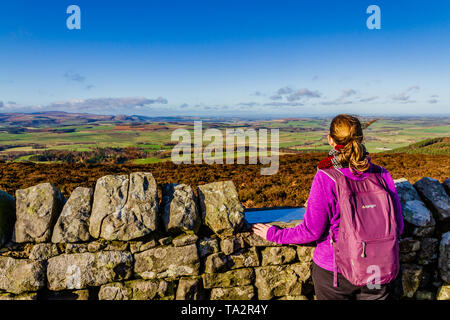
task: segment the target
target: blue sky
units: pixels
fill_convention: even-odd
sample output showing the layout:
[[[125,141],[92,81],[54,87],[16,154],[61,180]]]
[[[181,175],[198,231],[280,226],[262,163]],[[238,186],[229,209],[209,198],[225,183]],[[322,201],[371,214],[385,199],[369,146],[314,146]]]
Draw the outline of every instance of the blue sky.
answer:
[[[51,110],[108,114],[176,115],[263,116],[304,116],[349,112],[361,114],[449,114],[450,96],[450,2],[446,0],[424,1],[357,1],[213,0],[203,1],[147,0],[109,1],[105,0],[37,1],[10,0],[0,2],[0,112],[29,112]],[[70,30],[66,27],[67,7],[73,3],[81,8],[81,30]],[[381,8],[381,30],[368,30],[366,8],[374,3]]]

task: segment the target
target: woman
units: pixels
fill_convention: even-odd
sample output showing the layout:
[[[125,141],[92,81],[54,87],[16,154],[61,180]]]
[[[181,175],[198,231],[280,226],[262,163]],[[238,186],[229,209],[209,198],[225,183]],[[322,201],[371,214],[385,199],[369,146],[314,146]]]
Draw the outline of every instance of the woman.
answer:
[[[388,279],[389,283],[376,286],[363,285],[356,285],[345,278],[337,266],[334,247],[337,243],[341,218],[336,181],[328,172],[337,168],[339,174],[358,183],[371,177],[378,172],[380,181],[386,194],[390,195],[391,210],[390,211],[392,224],[397,238],[403,230],[403,220],[401,207],[392,176],[383,168],[372,164],[363,144],[363,134],[361,124],[357,118],[346,114],[341,114],[332,119],[328,141],[332,148],[328,157],[319,162],[317,172],[313,180],[305,213],[302,223],[293,228],[280,229],[274,226],[258,223],[253,226],[253,232],[266,240],[280,244],[302,244],[314,242],[318,243],[313,256],[312,276],[317,300],[348,300],[352,299],[365,300],[383,300],[388,298],[391,291],[391,278],[395,277],[398,271],[398,266],[392,273],[392,277]],[[398,244],[395,237],[395,244],[392,249],[394,263],[398,264]],[[381,250],[375,250],[377,255],[386,254]],[[365,245],[361,257],[365,255]],[[362,207],[370,208],[375,205]]]

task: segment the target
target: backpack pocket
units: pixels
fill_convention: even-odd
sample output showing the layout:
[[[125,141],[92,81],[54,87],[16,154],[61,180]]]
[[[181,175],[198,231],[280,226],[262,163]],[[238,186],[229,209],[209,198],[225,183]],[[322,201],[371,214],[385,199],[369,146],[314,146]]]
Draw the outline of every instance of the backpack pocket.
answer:
[[[385,284],[396,278],[399,269],[398,256],[398,244],[397,237],[393,236],[383,238],[361,240],[353,238],[347,239],[341,242],[336,251],[336,260],[337,264],[345,278],[351,282],[354,286],[365,286],[371,283]]]
[[[362,240],[358,243],[359,254],[355,260],[355,270],[359,279],[360,285],[364,285],[370,282],[376,281],[381,284],[387,283],[394,279],[398,273],[399,265],[399,256],[397,236],[390,236],[385,238]]]

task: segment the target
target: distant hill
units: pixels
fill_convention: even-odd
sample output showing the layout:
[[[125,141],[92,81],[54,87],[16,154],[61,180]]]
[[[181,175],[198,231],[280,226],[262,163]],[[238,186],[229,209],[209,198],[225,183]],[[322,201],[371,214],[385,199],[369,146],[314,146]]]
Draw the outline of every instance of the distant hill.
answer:
[[[388,152],[391,153],[403,153],[416,154],[439,155],[450,155],[450,137],[441,137],[437,138],[432,138],[420,141],[416,143],[409,145],[405,147],[397,148]]]
[[[126,116],[118,115],[120,116],[108,115],[99,115],[83,113],[71,113],[56,111],[52,111],[48,112],[22,113],[0,113],[0,124],[5,125],[15,126],[15,125],[36,127],[46,125],[44,126],[74,124],[83,124],[110,121],[131,121],[137,118],[133,116]]]
[[[73,113],[58,111],[49,111],[47,112],[21,113],[0,113],[0,126],[9,127],[30,127],[53,126],[76,125],[102,123],[108,122],[113,123],[133,122],[140,123],[159,121],[182,121],[191,120],[193,117],[151,117],[139,115],[101,115],[85,113]]]

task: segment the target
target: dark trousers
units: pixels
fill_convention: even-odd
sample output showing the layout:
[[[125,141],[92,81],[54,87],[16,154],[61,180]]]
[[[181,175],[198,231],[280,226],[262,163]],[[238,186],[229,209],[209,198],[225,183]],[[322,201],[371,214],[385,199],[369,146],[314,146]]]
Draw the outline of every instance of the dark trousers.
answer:
[[[333,287],[333,272],[327,270],[320,267],[313,262],[312,271],[312,277],[314,285],[315,293],[317,300],[385,300],[390,298],[390,294],[392,290],[392,283],[380,285],[380,289],[370,289],[366,286],[360,287],[352,285],[342,274],[338,273],[338,287]]]

